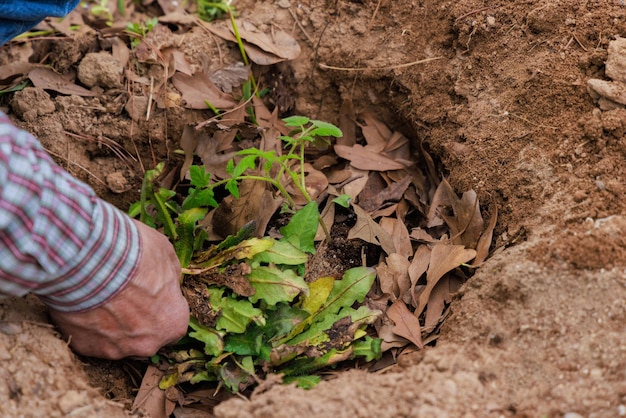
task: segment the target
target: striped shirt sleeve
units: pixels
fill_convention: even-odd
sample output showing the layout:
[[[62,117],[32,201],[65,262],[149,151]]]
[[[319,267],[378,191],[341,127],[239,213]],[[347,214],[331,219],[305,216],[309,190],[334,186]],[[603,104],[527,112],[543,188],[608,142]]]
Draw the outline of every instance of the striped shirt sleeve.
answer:
[[[141,253],[140,237],[136,226],[130,218],[118,209],[97,197],[91,188],[73,177],[53,162],[38,141],[30,134],[13,126],[5,115],[0,113],[0,294],[20,296],[30,292],[39,296],[43,302],[56,310],[70,312],[89,310],[100,305],[118,293],[136,271]]]

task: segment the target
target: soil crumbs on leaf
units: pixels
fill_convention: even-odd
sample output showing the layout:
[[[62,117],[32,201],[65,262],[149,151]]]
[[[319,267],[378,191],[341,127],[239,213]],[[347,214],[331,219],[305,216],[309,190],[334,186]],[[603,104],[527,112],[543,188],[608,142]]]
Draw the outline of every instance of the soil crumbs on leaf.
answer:
[[[306,194],[320,204],[322,218],[338,241],[326,242],[300,272],[307,286],[324,288],[324,275],[337,279],[351,266],[376,265],[377,281],[365,303],[366,309],[383,311],[370,338],[380,337],[386,358],[350,364],[384,371],[373,375],[357,370],[324,373],[326,380],[307,392],[275,384],[283,379],[267,374],[249,399],[223,402],[226,390],[203,389],[185,393],[157,388],[167,373],[151,368],[139,394],[105,387],[104,392],[119,402],[153,405],[152,416],[214,410],[216,416],[331,416],[473,415],[478,416],[621,416],[626,409],[623,344],[626,290],[620,233],[623,228],[623,104],[615,93],[621,86],[619,41],[612,34],[623,35],[623,5],[567,2],[489,5],[469,0],[445,3],[383,2],[241,2],[235,5],[251,65],[240,65],[241,55],[227,27],[211,28],[163,1],[136,8],[130,1],[123,17],[111,1],[108,12],[95,15],[87,9],[40,26],[52,36],[20,40],[5,46],[0,54],[2,90],[19,90],[2,98],[17,123],[34,133],[60,164],[124,210],[137,199],[146,172],[167,161],[156,187],[177,191],[178,196],[160,196],[177,203],[193,184],[181,175],[202,164],[218,180],[230,177],[228,161],[251,146],[268,153],[281,149],[277,136],[290,134],[280,119],[292,113],[337,124],[344,133],[329,147],[306,147],[304,191],[278,179],[297,209],[307,203]],[[62,416],[74,411],[102,411],[106,403],[90,402],[81,369],[51,358],[66,374],[14,365],[31,364],[27,352],[40,353],[34,342],[19,338],[26,350],[14,349],[0,360],[9,372],[3,408],[14,416],[17,408],[37,416]],[[257,233],[278,240],[287,221],[273,216],[287,198],[246,179],[237,185],[243,200],[223,199],[229,192],[216,188],[214,217],[192,218],[210,231],[220,230],[221,237],[207,236],[212,243],[237,232],[252,219]],[[247,298],[254,297],[240,277],[249,274],[246,260],[225,266],[228,274],[210,279]],[[352,337],[356,312],[324,329],[339,344]],[[97,363],[89,369],[95,386],[107,385],[111,372]],[[187,285],[200,308],[207,297],[203,281],[189,280]],[[223,368],[230,382],[241,382],[249,362]],[[34,341],[53,334],[47,327],[22,326],[22,332]],[[251,70],[257,78],[264,99],[242,88]],[[14,323],[33,318],[7,315],[19,311],[7,304],[3,320]],[[16,336],[10,326],[3,328],[3,342],[15,348]],[[330,201],[342,193],[351,197],[348,209]],[[34,377],[50,384],[51,388],[27,390]],[[217,325],[213,310],[195,330]],[[481,264],[478,274],[463,286],[468,274]],[[497,254],[486,260],[493,238]],[[153,16],[159,16],[159,25],[147,24]],[[364,254],[354,242],[367,242]],[[302,53],[295,59],[294,39]],[[209,107],[224,111],[218,119]],[[70,391],[58,401],[57,390]],[[108,415],[124,415],[119,407]],[[257,124],[251,123],[251,105]]]

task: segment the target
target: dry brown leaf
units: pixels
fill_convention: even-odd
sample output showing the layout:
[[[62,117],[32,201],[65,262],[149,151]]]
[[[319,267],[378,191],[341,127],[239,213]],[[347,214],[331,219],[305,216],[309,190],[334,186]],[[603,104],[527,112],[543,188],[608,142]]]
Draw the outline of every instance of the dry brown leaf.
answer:
[[[172,82],[176,88],[181,94],[186,104],[186,108],[197,109],[208,109],[207,101],[216,108],[226,110],[234,108],[237,104],[233,97],[224,93],[216,87],[206,74],[202,73],[197,73],[192,76],[189,76],[180,72],[176,72],[172,78]]]
[[[479,203],[476,191],[470,190],[462,194],[461,200],[454,194],[451,200],[453,216],[441,215],[450,229],[450,233],[453,243],[464,245],[469,248],[475,249],[484,226],[484,222],[481,215]]]
[[[385,323],[380,326],[377,331],[377,337],[382,339],[381,350],[384,352],[394,348],[406,347],[405,346],[410,343],[407,339],[398,335],[393,331],[394,325],[390,323]]]
[[[462,245],[437,244],[433,247],[430,259],[430,263],[427,272],[427,285],[423,292],[419,295],[418,302],[418,306],[414,313],[417,318],[423,311],[430,297],[432,290],[439,280],[448,272],[458,267],[463,263],[467,263],[476,256],[476,251],[472,249],[467,249]]]
[[[407,339],[419,348],[423,350],[423,345],[421,335],[421,326],[417,317],[411,313],[402,300],[397,300],[387,309],[386,314],[395,324],[395,325],[392,329],[395,334]]]
[[[19,61],[21,62],[14,62],[4,65],[0,66],[0,85],[7,85],[15,81],[16,79],[24,77],[30,71],[35,67],[35,64]]]
[[[214,231],[224,237],[231,235],[235,235],[244,225],[253,220],[257,223],[256,236],[263,236],[266,227],[271,217],[282,203],[282,200],[273,198],[272,194],[266,190],[264,182],[257,180],[243,180],[239,185],[240,198],[236,200],[231,194],[223,200],[215,211],[212,224]]]
[[[382,205],[383,201],[379,196],[383,190],[387,187],[387,184],[379,173],[380,172],[370,172],[368,176],[368,180],[360,194],[358,201],[360,206],[367,211],[371,212],[377,209]]]
[[[250,72],[250,66],[246,66],[241,63],[236,63],[236,64],[221,68],[209,74],[209,77],[213,83],[225,93],[232,93],[234,88],[238,88],[248,79]]]
[[[166,398],[166,392],[159,388],[159,382],[165,373],[153,365],[150,365],[143,377],[139,390],[131,408],[133,412],[141,408],[148,413],[148,416],[155,418],[166,418],[166,404],[171,402]]]
[[[356,116],[353,104],[351,100],[344,100],[340,109],[339,116],[339,127],[343,134],[343,136],[336,139],[336,144],[347,146],[353,146],[356,142]]]
[[[424,323],[424,331],[431,331],[436,326],[440,319],[445,307],[445,301],[450,299],[449,281],[448,276],[444,276],[434,287],[429,298],[426,308]]]
[[[390,157],[396,160],[402,159],[405,160],[411,160],[412,158],[409,141],[404,135],[396,131],[392,134],[387,143],[384,149],[385,153]]]
[[[407,165],[395,161],[375,151],[365,148],[359,144],[356,144],[352,147],[341,145],[335,145],[334,148],[336,154],[342,158],[350,161],[351,165],[358,169],[379,171],[398,170],[405,168]]]
[[[441,214],[442,210],[447,207],[451,207],[452,203],[451,203],[453,191],[446,179],[443,179],[436,189],[431,201],[426,215],[427,225],[428,228],[444,225],[445,223]]]
[[[271,65],[286,60],[291,60],[297,58],[300,53],[300,48],[297,42],[292,36],[281,30],[273,30],[271,35],[266,34],[260,30],[250,22],[242,20],[237,20],[236,23],[241,37],[244,41],[244,48],[250,60],[259,65]],[[207,23],[203,22],[200,23],[215,35],[228,41],[237,42],[232,30],[232,25],[228,22],[220,22]]]
[[[128,47],[124,41],[118,37],[112,37],[111,40],[112,47],[112,51],[111,55],[120,63],[120,67],[124,68],[128,65],[130,58],[130,51]]]
[[[363,112],[358,115],[358,119],[363,122],[358,124],[361,127],[363,135],[367,143],[367,149],[368,149],[374,152],[380,152],[384,151],[392,135],[392,131],[374,115],[368,112]]]
[[[315,169],[321,170],[329,168],[337,164],[337,158],[331,155],[321,155],[315,159],[312,164]],[[338,173],[340,170],[330,170],[331,173]],[[336,181],[336,177],[334,177],[334,184],[339,183]],[[350,177],[344,177],[341,181],[345,180]],[[345,176],[345,170],[341,170],[343,173]],[[328,175],[327,177],[330,183],[330,178]],[[349,172],[348,175],[349,176]]]
[[[405,303],[410,302],[411,297],[410,292],[411,284],[408,272],[408,268],[410,264],[408,258],[398,253],[391,253],[386,259],[386,264],[393,277],[394,285],[394,296],[393,300],[400,299],[404,301]],[[381,288],[382,290],[382,283]]]
[[[351,174],[349,181],[348,180],[344,181],[344,185],[341,189],[343,193],[349,195],[354,201],[358,197],[365,186],[368,180],[368,171],[364,170],[360,170],[353,167],[349,167],[348,169]]]
[[[492,214],[488,225],[482,234],[476,246],[476,257],[471,267],[479,267],[485,261],[489,254],[489,251],[491,244],[494,230],[496,225],[498,212],[496,203],[494,204],[491,212]]]
[[[168,75],[171,76],[177,71],[189,76],[193,76],[193,70],[191,65],[186,58],[184,53],[180,50],[176,48],[165,48],[162,53],[166,60],[166,62],[172,62],[174,71],[168,71]],[[171,58],[166,58],[169,56]]]
[[[421,228],[417,227],[412,229],[410,234],[410,238],[416,241],[426,243],[434,243],[439,242],[439,240],[430,235],[428,232]]]
[[[189,125],[185,125],[181,136],[180,143],[181,148],[184,152],[185,158],[180,171],[180,180],[184,179],[193,161],[195,151],[198,144],[198,137],[196,132],[193,126]]]
[[[212,177],[213,178],[223,179],[229,176],[226,170],[227,161],[235,157],[235,152],[223,153],[217,151],[220,145],[214,138],[203,132],[198,134],[198,144],[196,148],[196,154],[201,160],[205,167],[205,171],[211,173]]]
[[[418,305],[418,300],[416,296],[415,291],[418,282],[421,277],[428,269],[431,257],[431,251],[429,247],[425,245],[420,245],[417,249],[409,266],[408,272],[411,283],[411,295],[412,299],[411,304],[416,309]]]
[[[94,93],[69,81],[62,76],[51,69],[42,67],[35,67],[28,74],[29,79],[31,80],[34,86],[44,89],[51,90],[68,95],[74,95],[86,97],[90,97],[95,95]]]
[[[395,213],[397,209],[398,205],[399,204],[391,204],[388,206],[386,206],[379,209],[371,213],[372,218],[377,219],[375,218],[384,217],[388,217]]]
[[[411,183],[411,179],[410,176],[406,176],[401,180],[396,182],[392,182],[389,186],[383,189],[370,192],[371,197],[366,202],[362,202],[363,197],[363,193],[359,196],[359,204],[363,206],[364,209],[371,211],[380,208],[385,202],[396,202],[400,200]],[[366,187],[363,192],[367,190],[367,184]]]
[[[396,218],[384,217],[379,222],[382,228],[386,230],[392,238],[396,251],[406,259],[410,258],[413,254],[413,250],[408,231],[404,222]]]
[[[357,216],[357,220],[355,226],[348,232],[348,239],[353,239],[357,238],[370,243],[381,246],[382,249],[388,254],[396,253],[393,241],[387,232],[367,214],[367,212],[354,203],[352,206],[354,211]]]

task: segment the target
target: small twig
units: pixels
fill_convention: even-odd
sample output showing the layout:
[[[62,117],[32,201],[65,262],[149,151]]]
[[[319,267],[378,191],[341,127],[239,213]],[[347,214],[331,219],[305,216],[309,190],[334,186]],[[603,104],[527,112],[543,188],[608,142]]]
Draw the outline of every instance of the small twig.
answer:
[[[573,37],[581,48],[586,52],[588,51],[588,48],[585,47],[577,37],[574,33],[573,36]]]
[[[146,113],[146,121],[148,121],[150,117],[151,108],[153,100],[154,88],[154,77],[150,76],[150,85],[148,101]]]
[[[314,41],[307,32],[301,24],[298,19],[297,16],[290,7],[288,10],[296,24],[307,39],[311,44],[314,44]]]
[[[74,165],[85,172],[89,175],[93,177],[93,178],[104,186],[108,188],[108,185],[102,180],[92,173],[87,169],[77,163],[72,161],[66,160],[68,164],[72,164]],[[64,157],[48,149],[45,149],[47,153],[61,159],[64,159]]]
[[[369,33],[380,8],[383,0],[378,0],[377,4],[374,11],[367,28],[365,33]]]
[[[441,56],[439,57],[434,57],[403,64],[393,65],[382,67],[360,67],[362,68],[354,67],[340,67],[332,66],[322,63],[318,64],[320,68],[341,71],[356,71],[379,70],[386,70],[404,68],[425,63],[445,58]]]
[[[500,7],[501,6],[494,5],[492,6],[488,6],[473,10],[462,15],[455,19],[455,23],[464,18],[474,14],[479,13],[483,11],[491,9]]]

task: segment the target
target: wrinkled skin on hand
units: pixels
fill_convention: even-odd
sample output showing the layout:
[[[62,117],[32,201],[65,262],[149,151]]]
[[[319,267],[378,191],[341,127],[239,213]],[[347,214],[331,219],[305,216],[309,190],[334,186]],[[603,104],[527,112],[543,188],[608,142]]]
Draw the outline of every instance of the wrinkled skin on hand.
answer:
[[[189,307],[180,290],[180,265],[172,246],[166,237],[155,230],[137,221],[143,249],[138,269],[122,291],[104,304],[86,312],[72,313],[51,310],[50,314],[52,319],[63,334],[70,339],[70,346],[78,353],[89,356],[111,359],[118,359],[130,356],[149,356],[155,354],[160,347],[175,342],[186,333],[189,319]]]

